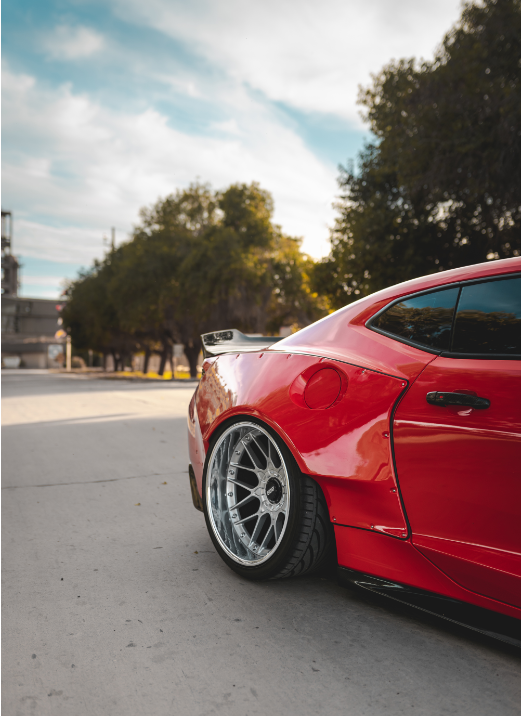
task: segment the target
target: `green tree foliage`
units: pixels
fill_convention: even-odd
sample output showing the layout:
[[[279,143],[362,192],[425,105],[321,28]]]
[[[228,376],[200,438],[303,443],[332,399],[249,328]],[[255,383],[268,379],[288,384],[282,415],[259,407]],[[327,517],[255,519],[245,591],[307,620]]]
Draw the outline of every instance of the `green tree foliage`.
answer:
[[[316,262],[300,251],[300,240],[277,233],[275,237],[274,248],[271,258],[271,277],[272,291],[268,308],[268,321],[265,329],[276,334],[282,325],[292,325],[296,327],[303,327],[327,314],[329,310],[329,305],[325,298],[311,289],[311,280]]]
[[[72,336],[75,349],[80,350],[92,349],[105,355],[112,354],[116,368],[122,368],[126,359],[138,346],[132,334],[122,328],[115,307],[110,298],[109,288],[114,272],[113,253],[102,263],[96,262],[91,270],[81,273],[78,279],[69,285],[67,303],[62,311],[63,325]]]
[[[308,289],[308,278],[311,272],[311,260],[301,253],[299,240],[284,235],[272,221],[273,204],[270,194],[255,184],[233,185],[223,192],[213,192],[208,185],[195,184],[163,199],[140,213],[141,221],[131,240],[110,253],[104,261],[71,285],[70,298],[64,313],[65,324],[71,327],[73,342],[79,348],[90,348],[123,356],[130,346],[138,346],[145,350],[146,360],[154,350],[161,354],[160,374],[172,353],[172,345],[180,342],[190,363],[191,375],[196,376],[196,364],[201,345],[200,336],[203,332],[235,327],[246,332],[278,331],[280,325],[295,323],[304,325],[320,317],[325,311],[319,298]]]
[[[413,59],[390,63],[374,78],[371,87],[360,90],[359,100],[376,139],[361,152],[358,171],[351,166],[340,168],[338,213],[331,237],[331,255],[316,266],[313,285],[326,292],[335,308],[386,286],[424,274],[483,261],[520,255],[520,0],[485,0],[484,4],[465,3],[459,23],[446,35],[433,61],[418,63]]]

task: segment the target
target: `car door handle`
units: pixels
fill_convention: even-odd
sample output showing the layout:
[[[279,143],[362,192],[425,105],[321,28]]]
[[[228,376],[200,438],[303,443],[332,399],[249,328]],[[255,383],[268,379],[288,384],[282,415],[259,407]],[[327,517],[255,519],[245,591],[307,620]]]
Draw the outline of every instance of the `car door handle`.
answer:
[[[486,409],[490,407],[490,402],[488,399],[462,393],[439,391],[427,392],[426,399],[429,404],[445,407],[450,405],[471,407],[477,409]]]

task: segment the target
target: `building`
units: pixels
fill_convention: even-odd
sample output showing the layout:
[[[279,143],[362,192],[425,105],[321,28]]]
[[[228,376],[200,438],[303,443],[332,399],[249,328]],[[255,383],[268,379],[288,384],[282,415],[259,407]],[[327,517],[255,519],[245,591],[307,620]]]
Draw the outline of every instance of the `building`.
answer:
[[[56,300],[25,298],[14,296],[2,295],[1,320],[2,344],[1,350],[2,366],[8,368],[24,367],[29,368],[59,368],[64,365],[65,345],[65,337],[57,339],[55,335],[61,330],[61,319],[59,315],[62,305]]]
[[[1,231],[2,273],[1,289],[2,293],[1,321],[2,346],[1,351],[2,367],[11,368],[23,367],[44,369],[64,366],[65,332],[60,332],[62,319],[58,316],[63,306],[55,300],[37,299],[18,297],[19,274],[19,264],[17,258],[11,254],[12,238],[12,212],[1,210]],[[56,338],[57,333],[64,334],[63,338]]]
[[[19,265],[17,258],[11,254],[12,224],[12,212],[1,210],[1,264],[2,272],[1,285],[2,297],[7,296],[17,297],[18,292],[19,279],[18,281]]]

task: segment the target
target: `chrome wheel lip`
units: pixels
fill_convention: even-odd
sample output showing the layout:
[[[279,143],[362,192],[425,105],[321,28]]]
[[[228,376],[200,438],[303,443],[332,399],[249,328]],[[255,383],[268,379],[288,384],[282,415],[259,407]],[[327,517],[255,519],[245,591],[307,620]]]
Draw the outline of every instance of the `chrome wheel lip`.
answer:
[[[288,522],[290,502],[291,498],[289,476],[284,458],[278,446],[268,431],[258,424],[245,421],[240,421],[230,426],[222,435],[214,447],[208,462],[206,477],[206,502],[208,519],[214,535],[223,551],[237,564],[250,567],[258,566],[268,561],[276,552],[285,534]],[[240,442],[253,431],[263,434],[279,457],[280,466],[272,470],[268,468],[260,473],[266,474],[263,478],[259,476],[259,483],[255,490],[260,500],[260,510],[263,504],[265,514],[278,516],[284,513],[284,522],[274,546],[264,555],[258,558],[245,559],[233,552],[225,543],[216,524],[213,508],[211,492],[212,488],[212,474],[216,456],[229,435],[235,431],[239,431],[243,429],[247,430],[240,438]],[[265,494],[265,487],[274,476],[281,483],[282,497],[279,503],[272,503]],[[228,506],[232,503],[230,494],[229,463],[227,465],[227,477],[221,479],[227,481],[224,499],[227,500]],[[268,530],[267,535],[271,531],[272,525]]]

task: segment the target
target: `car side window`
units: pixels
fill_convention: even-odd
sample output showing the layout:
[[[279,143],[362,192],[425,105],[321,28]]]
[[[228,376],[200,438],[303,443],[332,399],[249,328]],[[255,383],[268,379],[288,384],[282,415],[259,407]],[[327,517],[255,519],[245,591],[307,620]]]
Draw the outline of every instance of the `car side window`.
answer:
[[[405,299],[395,304],[372,321],[372,326],[377,329],[400,338],[432,349],[445,351],[449,349],[455,307],[459,292],[459,286]]]
[[[463,286],[459,300],[452,343],[452,353],[490,355],[494,354],[509,355],[520,355],[521,291],[521,281],[519,277]]]

